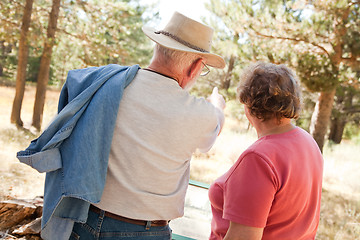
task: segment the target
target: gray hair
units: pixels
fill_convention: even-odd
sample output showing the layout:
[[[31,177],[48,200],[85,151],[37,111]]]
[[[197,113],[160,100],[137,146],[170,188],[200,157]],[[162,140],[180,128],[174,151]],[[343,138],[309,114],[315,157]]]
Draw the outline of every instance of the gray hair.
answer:
[[[198,54],[187,52],[166,48],[158,44],[156,44],[154,51],[154,56],[152,57],[159,57],[163,58],[164,61],[169,64],[173,64],[175,66],[181,66],[185,65],[187,66],[194,62],[196,59],[200,57]]]

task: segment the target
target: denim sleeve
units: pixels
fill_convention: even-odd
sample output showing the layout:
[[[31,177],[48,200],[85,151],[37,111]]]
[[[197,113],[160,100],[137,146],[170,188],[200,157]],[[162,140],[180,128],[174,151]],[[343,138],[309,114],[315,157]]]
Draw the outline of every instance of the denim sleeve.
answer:
[[[28,151],[21,151],[17,153],[17,157],[20,161],[21,162],[30,166],[35,169],[39,172],[41,173],[54,171],[62,167],[62,164],[60,152],[58,148],[53,148],[48,150],[32,154]]]
[[[67,83],[66,81],[60,93],[58,105],[58,114],[68,103],[68,94]]]

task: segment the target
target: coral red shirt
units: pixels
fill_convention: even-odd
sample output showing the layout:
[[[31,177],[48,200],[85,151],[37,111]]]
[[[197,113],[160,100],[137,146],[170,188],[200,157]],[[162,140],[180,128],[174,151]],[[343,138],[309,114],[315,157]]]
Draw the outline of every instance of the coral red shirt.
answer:
[[[286,133],[264,136],[258,140],[245,151],[228,171],[211,185],[209,192],[213,216],[211,227],[211,234],[210,239],[223,239],[228,229],[230,221],[253,227],[264,228],[263,239],[274,239],[278,240],[285,239],[314,239],[319,223],[323,168],[323,159],[317,144],[307,132],[298,127]]]

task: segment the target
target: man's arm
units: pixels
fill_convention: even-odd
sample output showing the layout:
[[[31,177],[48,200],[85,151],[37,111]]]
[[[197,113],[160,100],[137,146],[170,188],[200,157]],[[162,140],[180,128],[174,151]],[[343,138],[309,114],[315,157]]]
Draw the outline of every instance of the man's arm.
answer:
[[[225,100],[224,100],[223,96],[218,93],[218,88],[216,87],[215,86],[212,93],[208,99],[209,102],[213,104],[218,111],[217,113],[218,119],[220,126],[219,134],[220,134],[224,124],[225,119],[224,114],[224,109],[226,106]]]
[[[261,240],[263,233],[263,228],[250,227],[230,221],[230,226],[224,239],[225,240]]]

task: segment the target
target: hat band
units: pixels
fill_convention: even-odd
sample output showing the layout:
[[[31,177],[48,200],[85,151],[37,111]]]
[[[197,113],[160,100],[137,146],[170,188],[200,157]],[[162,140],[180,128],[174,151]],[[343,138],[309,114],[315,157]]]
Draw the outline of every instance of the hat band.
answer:
[[[166,31],[162,31],[164,30],[160,31],[153,32],[156,34],[162,34],[169,37],[178,42],[190,48],[201,52],[208,53],[210,52],[204,49],[191,44],[191,43],[188,42],[183,40],[180,38]]]

